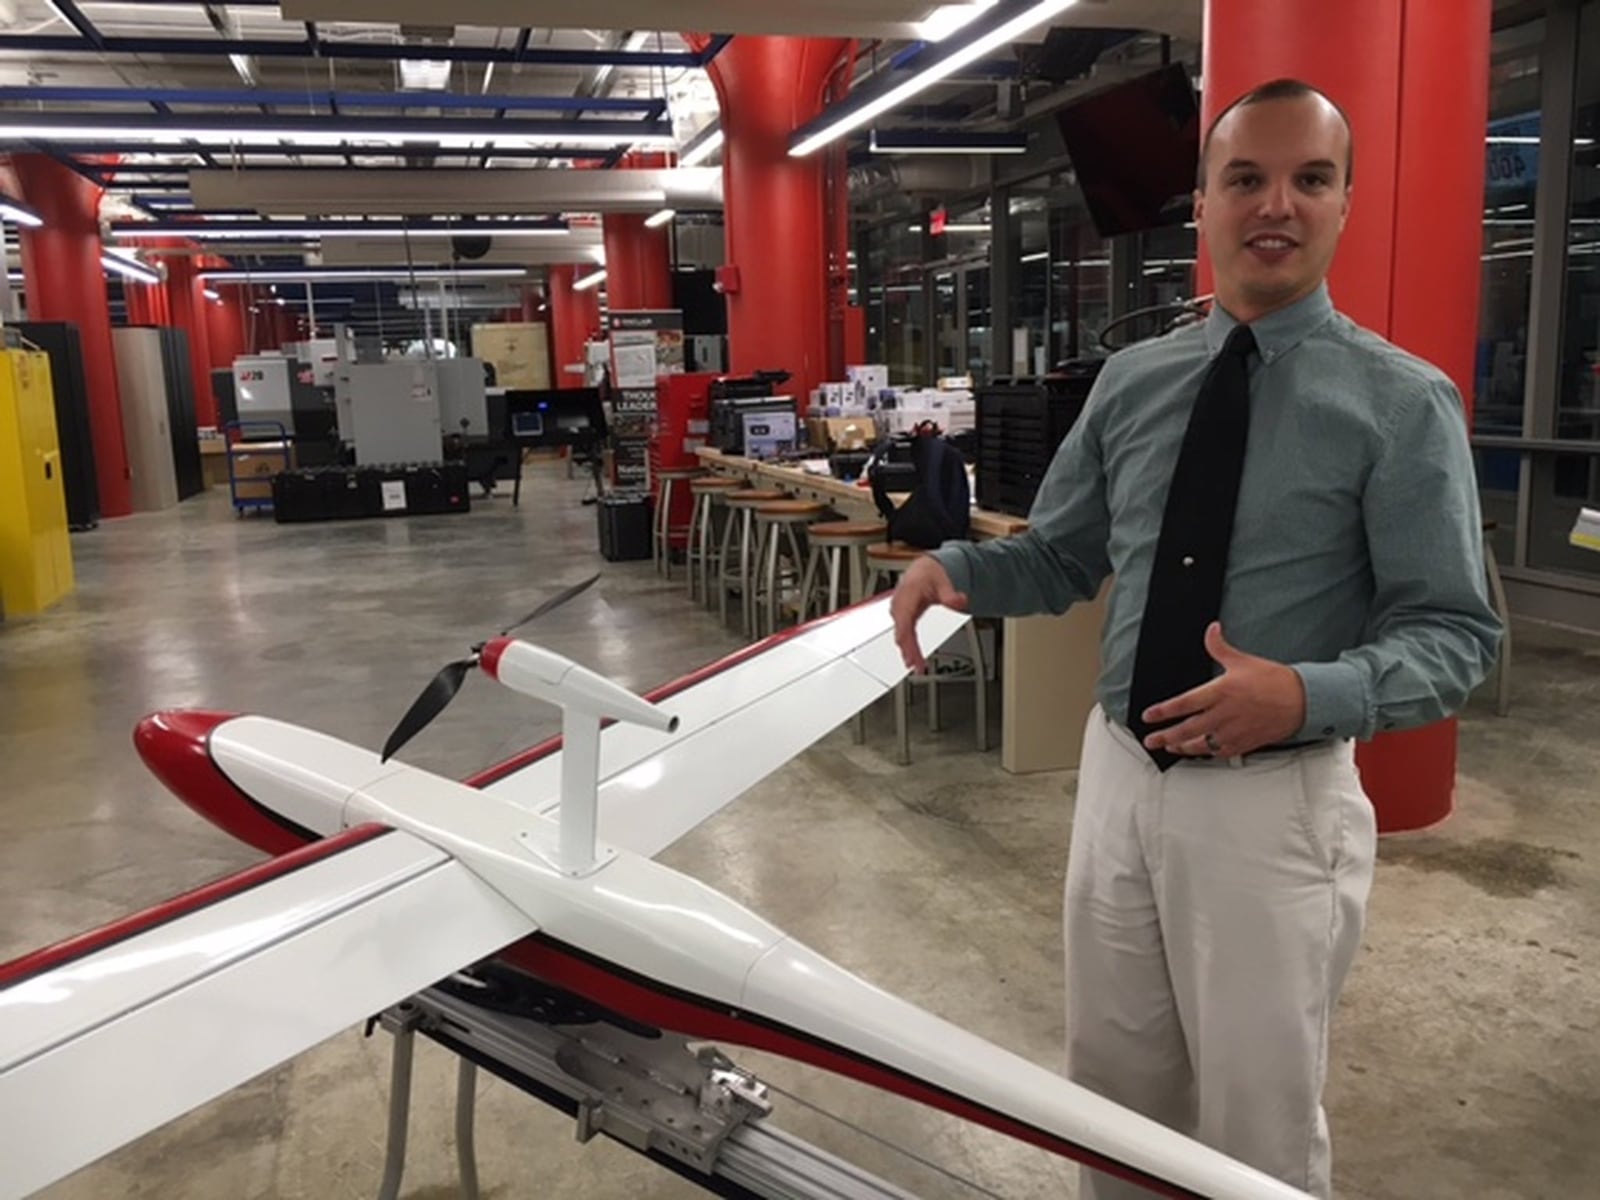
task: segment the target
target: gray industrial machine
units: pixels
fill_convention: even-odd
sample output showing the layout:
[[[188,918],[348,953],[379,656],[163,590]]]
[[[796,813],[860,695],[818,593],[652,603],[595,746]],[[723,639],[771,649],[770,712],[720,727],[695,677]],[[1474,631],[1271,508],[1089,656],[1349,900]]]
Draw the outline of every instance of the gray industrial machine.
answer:
[[[490,436],[491,430],[488,418],[484,364],[481,360],[469,357],[434,360],[432,365],[436,375],[442,431],[447,435],[459,435],[468,439],[482,439]]]
[[[340,437],[353,445],[357,465],[396,463],[439,462],[442,457],[442,433],[438,375],[434,363],[423,360],[400,360],[377,364],[341,364],[336,385]]]

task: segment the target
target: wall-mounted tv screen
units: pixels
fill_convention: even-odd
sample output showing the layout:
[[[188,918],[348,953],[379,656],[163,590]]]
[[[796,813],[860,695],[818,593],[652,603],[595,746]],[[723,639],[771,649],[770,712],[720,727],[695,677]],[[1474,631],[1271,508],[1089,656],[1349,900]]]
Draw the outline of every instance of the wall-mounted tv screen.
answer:
[[[1176,64],[1089,95],[1058,110],[1058,125],[1092,221],[1102,238],[1185,222],[1190,218],[1200,139],[1200,113],[1194,89],[1185,67]]]

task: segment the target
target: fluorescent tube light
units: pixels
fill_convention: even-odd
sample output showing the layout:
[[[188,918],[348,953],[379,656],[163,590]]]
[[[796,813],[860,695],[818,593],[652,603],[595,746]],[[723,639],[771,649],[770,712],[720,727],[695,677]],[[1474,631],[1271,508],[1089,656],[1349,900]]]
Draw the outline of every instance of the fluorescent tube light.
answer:
[[[656,228],[664,225],[672,221],[675,215],[675,210],[670,208],[663,208],[645,219],[644,224],[647,228]]]
[[[1025,255],[1020,258],[1020,262],[1025,263],[1042,261],[1048,258],[1048,251],[1041,251]]]
[[[204,288],[203,293],[206,298],[214,302],[221,302],[222,298],[221,294],[213,288]]]
[[[157,272],[136,260],[109,250],[102,250],[101,261],[103,268],[139,282],[149,284],[161,284],[161,277]]]
[[[112,234],[123,241],[173,237],[204,241],[232,240],[243,241],[303,240],[334,238],[404,238],[447,237],[464,234],[503,237],[565,236],[570,230],[563,226],[532,226],[480,224],[458,224],[453,226],[405,227],[390,225],[368,225],[358,222],[313,224],[282,224],[241,222],[219,223],[153,223],[112,227]]]
[[[37,228],[44,224],[43,219],[30,209],[8,197],[0,196],[0,219],[5,219],[24,227]]]
[[[696,166],[714,154],[723,146],[724,136],[720,126],[711,127],[709,133],[704,134],[691,143],[679,156],[679,166]]]
[[[403,265],[391,267],[310,269],[281,268],[254,270],[231,269],[202,271],[199,278],[210,283],[346,282],[373,280],[407,280],[412,277],[433,281],[440,280],[502,278],[526,278],[527,271],[521,267],[421,268],[412,271]]]
[[[971,2],[942,5],[931,12],[927,18],[915,25],[920,40],[937,43],[965,26],[995,4],[998,0],[971,0]]]
[[[670,134],[582,133],[583,122],[571,122],[570,129],[537,134],[497,131],[492,123],[483,123],[481,130],[449,132],[429,129],[427,124],[382,123],[340,126],[338,119],[323,119],[315,129],[270,125],[270,117],[251,127],[187,116],[180,128],[157,121],[138,125],[94,125],[92,114],[84,114],[88,121],[83,125],[32,121],[28,112],[0,114],[0,136],[8,140],[41,140],[51,142],[167,142],[184,140],[221,145],[280,141],[296,147],[383,145],[425,143],[445,149],[538,148],[555,145],[572,146],[673,148],[677,142]]]
[[[867,123],[879,115],[892,109],[936,83],[1072,6],[1077,0],[1041,0],[1011,19],[979,36],[930,66],[884,92],[872,100],[838,117],[791,147],[788,155],[796,157],[805,156]]]
[[[400,71],[402,86],[405,90],[442,91],[449,86],[452,63],[444,60],[408,60],[400,61]]]
[[[597,286],[606,279],[606,269],[601,269],[575,281],[572,285],[573,291],[582,291],[591,289]]]

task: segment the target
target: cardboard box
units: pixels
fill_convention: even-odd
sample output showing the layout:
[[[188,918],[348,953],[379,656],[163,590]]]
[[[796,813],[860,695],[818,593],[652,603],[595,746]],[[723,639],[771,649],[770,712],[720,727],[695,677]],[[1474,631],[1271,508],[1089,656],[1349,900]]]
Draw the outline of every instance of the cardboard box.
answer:
[[[875,442],[877,436],[875,423],[870,416],[857,417],[813,418],[807,420],[808,440],[812,446],[823,450],[860,449]]]
[[[280,442],[267,443],[236,443],[229,449],[232,465],[235,499],[272,499],[272,476],[293,466],[293,449],[288,446],[286,459],[285,443]]]

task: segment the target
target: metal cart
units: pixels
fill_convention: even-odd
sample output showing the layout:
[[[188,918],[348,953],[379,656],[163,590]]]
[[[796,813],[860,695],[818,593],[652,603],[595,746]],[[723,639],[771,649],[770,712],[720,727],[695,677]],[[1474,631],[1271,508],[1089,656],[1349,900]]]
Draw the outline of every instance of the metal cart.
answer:
[[[238,458],[245,456],[258,456],[281,463],[280,472],[293,469],[293,451],[285,425],[281,421],[247,420],[226,422],[222,428],[226,444],[230,498],[238,517],[242,517],[247,510],[272,508],[271,482],[272,474],[252,474],[241,478],[238,469]],[[276,435],[273,440],[244,441],[248,433],[267,433]]]

